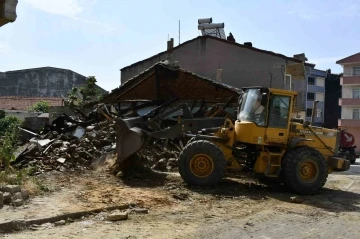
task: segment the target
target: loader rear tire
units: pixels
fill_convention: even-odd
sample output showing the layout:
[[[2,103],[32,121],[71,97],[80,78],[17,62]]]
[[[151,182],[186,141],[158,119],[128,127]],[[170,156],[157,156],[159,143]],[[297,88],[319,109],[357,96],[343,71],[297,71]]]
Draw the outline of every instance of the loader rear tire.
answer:
[[[178,164],[179,172],[182,178],[187,184],[197,186],[213,186],[217,184],[225,175],[226,163],[225,157],[221,149],[217,146],[211,142],[206,140],[198,140],[188,143],[179,156]]]
[[[284,156],[282,160],[282,164],[281,177],[284,184],[291,189],[297,193],[306,195],[310,195],[318,193],[325,184],[328,176],[328,167],[327,162],[324,158],[320,152],[315,149],[306,146],[303,146],[292,149],[289,149]]]

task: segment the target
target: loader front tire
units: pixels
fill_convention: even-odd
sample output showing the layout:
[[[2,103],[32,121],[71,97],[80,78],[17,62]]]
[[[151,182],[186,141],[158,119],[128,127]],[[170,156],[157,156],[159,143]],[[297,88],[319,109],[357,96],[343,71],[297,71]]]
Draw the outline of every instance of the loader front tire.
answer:
[[[202,140],[196,140],[186,145],[186,146],[180,154],[178,162],[179,172],[182,178],[187,184],[195,186],[212,186],[219,182],[225,175],[226,163],[225,157],[221,149],[210,141]]]
[[[281,177],[284,184],[291,189],[297,193],[305,195],[309,195],[318,193],[325,184],[328,176],[328,169],[327,162],[324,158],[320,152],[315,149],[306,146],[296,147],[297,148],[290,149],[286,152],[282,160],[282,164]]]

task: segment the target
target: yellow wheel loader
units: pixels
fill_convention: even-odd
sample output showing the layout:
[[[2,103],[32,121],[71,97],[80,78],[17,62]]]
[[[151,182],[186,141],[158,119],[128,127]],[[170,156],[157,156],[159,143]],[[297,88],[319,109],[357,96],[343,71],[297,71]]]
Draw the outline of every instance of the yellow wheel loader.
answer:
[[[120,119],[118,124],[117,153],[120,161],[140,149],[146,136],[157,138],[173,138],[185,135],[192,137],[179,155],[178,163],[179,173],[185,182],[192,185],[205,186],[214,185],[223,178],[227,170],[241,171],[245,168],[250,169],[264,178],[278,178],[291,189],[300,194],[313,194],[318,192],[325,184],[328,174],[334,171],[347,171],[350,167],[350,161],[338,156],[340,137],[340,131],[312,126],[301,120],[293,118],[296,105],[297,92],[263,87],[249,87],[243,89],[243,93],[240,98],[236,122],[226,118],[192,118],[186,110],[188,116],[172,127],[163,130],[145,131],[141,122],[148,125],[149,119],[131,119],[138,125]],[[204,130],[197,133],[200,129],[213,127],[208,131]],[[131,141],[123,139],[131,137]]]

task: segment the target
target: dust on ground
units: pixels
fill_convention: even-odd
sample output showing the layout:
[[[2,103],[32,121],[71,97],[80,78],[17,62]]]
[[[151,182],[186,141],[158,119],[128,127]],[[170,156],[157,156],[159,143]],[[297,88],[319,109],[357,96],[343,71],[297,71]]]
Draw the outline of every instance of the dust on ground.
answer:
[[[356,230],[360,221],[359,210],[360,177],[336,174],[331,175],[321,194],[313,196],[302,196],[294,195],[281,186],[267,186],[250,177],[245,176],[229,177],[223,180],[217,188],[207,188],[187,187],[177,173],[169,173],[152,172],[134,174],[120,179],[101,168],[97,170],[73,173],[58,173],[52,172],[45,176],[44,183],[52,187],[54,191],[45,196],[33,198],[23,209],[16,210],[9,208],[3,212],[4,218],[11,219],[45,217],[71,212],[127,203],[150,209],[148,214],[130,214],[128,221],[110,222],[97,214],[86,217],[63,226],[54,227],[52,224],[35,231],[27,230],[3,236],[11,238],[75,238],[228,238],[357,238]],[[291,203],[290,197],[296,196],[302,203]]]

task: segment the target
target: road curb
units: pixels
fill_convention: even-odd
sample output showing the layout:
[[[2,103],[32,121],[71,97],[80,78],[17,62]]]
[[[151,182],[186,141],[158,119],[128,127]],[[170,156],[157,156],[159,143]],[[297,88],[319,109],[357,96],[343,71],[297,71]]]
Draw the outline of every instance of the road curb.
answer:
[[[99,208],[95,209],[64,214],[46,218],[34,219],[22,220],[24,219],[17,220],[13,220],[9,222],[0,223],[0,232],[3,233],[7,233],[15,231],[25,230],[26,229],[30,226],[35,224],[40,225],[46,223],[54,223],[61,220],[67,220],[68,218],[73,219],[77,219],[90,214],[95,213],[99,213],[103,211],[121,210],[128,209],[130,206],[127,204],[122,204],[124,205],[119,205],[115,206]]]

